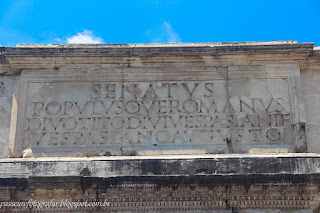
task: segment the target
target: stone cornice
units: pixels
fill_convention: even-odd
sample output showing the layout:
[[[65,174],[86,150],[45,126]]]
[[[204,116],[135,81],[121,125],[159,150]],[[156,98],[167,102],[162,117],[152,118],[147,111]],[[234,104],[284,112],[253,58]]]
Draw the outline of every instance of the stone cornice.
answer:
[[[217,66],[240,65],[253,65],[271,63],[301,63],[309,56],[313,49],[315,43],[297,43],[294,41],[277,41],[275,42],[251,42],[209,43],[190,43],[168,44],[109,44],[87,45],[71,45],[65,44],[53,45],[19,45],[16,47],[0,47],[0,73],[7,75],[14,75],[19,74],[21,70],[56,69],[76,69],[126,67],[150,67],[177,66],[181,67],[198,66]]]
[[[303,43],[299,44],[294,42],[283,41],[285,42],[246,42],[214,43],[188,43],[166,44],[110,44],[88,45],[19,45],[16,47],[3,48],[2,54],[7,55],[81,55],[141,55],[164,54],[201,54],[224,53],[233,53],[256,52],[273,52],[296,51],[310,51],[314,48],[314,43]]]

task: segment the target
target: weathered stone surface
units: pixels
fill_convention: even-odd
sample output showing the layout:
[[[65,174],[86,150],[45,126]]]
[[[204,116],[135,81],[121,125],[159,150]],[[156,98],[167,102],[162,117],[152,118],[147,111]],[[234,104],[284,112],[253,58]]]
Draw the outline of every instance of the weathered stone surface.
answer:
[[[13,96],[14,86],[14,78],[10,77],[8,77],[0,76],[0,148],[1,146],[0,153],[0,158],[4,158],[9,157],[10,152],[9,147],[10,147],[9,142],[9,136],[11,120],[12,100]]]
[[[163,44],[44,45],[21,45],[15,48],[0,47],[0,72],[2,76],[13,75],[17,77],[1,77],[11,89],[0,101],[0,106],[12,107],[10,121],[3,118],[0,136],[5,136],[1,157],[7,156],[6,148],[13,150],[11,157],[24,157],[55,156],[42,158],[20,158],[0,159],[0,201],[25,201],[31,199],[46,201],[66,199],[70,201],[110,201],[109,208],[85,208],[81,209],[51,208],[50,212],[142,212],[303,212],[319,212],[320,156],[313,152],[320,152],[318,140],[320,136],[319,107],[320,92],[319,88],[320,52],[312,43],[299,44],[294,41],[274,42]],[[26,209],[0,208],[0,212],[42,212],[35,208]],[[10,145],[7,141],[10,126]],[[110,155],[141,155],[137,156],[114,156]],[[12,93],[14,78],[16,87]],[[207,153],[229,153],[213,155]],[[77,158],[58,156],[78,156]],[[88,156],[106,155],[103,157]]]
[[[39,202],[66,199],[70,201],[105,201],[110,202],[110,206],[103,208],[86,208],[79,210],[84,212],[115,211],[119,212],[132,211],[195,211],[234,210],[239,212],[247,210],[259,210],[263,212],[274,210],[294,212],[299,210],[303,212],[317,212],[319,205],[319,182],[320,156],[313,154],[297,154],[269,155],[214,155],[180,156],[118,157],[72,158],[0,159],[0,201],[10,201],[35,200]],[[64,207],[55,210],[64,211]]]
[[[315,48],[312,54],[308,58],[301,66],[301,74],[302,88],[303,90],[306,115],[306,136],[307,140],[308,152],[320,153],[320,145],[319,141],[320,135],[320,116],[319,118],[320,110],[320,89],[319,85],[320,79],[320,48]]]
[[[79,213],[88,212],[179,212],[212,212],[216,213],[245,212],[259,212],[263,213],[268,212],[288,212],[292,213],[305,212],[309,213],[318,211],[318,190],[316,186],[281,186],[277,185],[264,187],[257,185],[250,187],[246,187],[242,185],[235,185],[231,187],[218,186],[212,187],[209,186],[191,187],[181,185],[177,187],[165,186],[157,188],[159,185],[155,186],[139,187],[139,183],[129,184],[121,188],[109,188],[103,185],[96,185],[97,182],[103,184],[105,180],[90,180],[83,178],[82,182],[79,187],[71,190],[57,189],[37,189],[33,191],[16,190],[1,190],[3,197],[2,201],[17,200],[30,200],[40,202],[58,202],[62,200],[65,202],[80,202],[84,200],[91,202],[108,202],[108,206],[100,207],[88,207],[68,208],[67,205],[40,209],[35,207],[26,209],[22,208],[9,207],[0,212],[20,212],[24,213],[35,212],[62,212],[75,212]],[[35,181],[45,184],[50,184],[43,179],[40,178],[29,181],[31,182]],[[113,181],[117,184],[122,185],[121,181]],[[11,192],[15,192],[15,197],[14,199]],[[81,188],[81,184],[89,184]]]
[[[252,147],[269,147],[288,148],[291,152],[304,151],[305,145],[304,130],[298,128],[305,123],[304,107],[299,94],[300,82],[298,65],[282,65],[270,64],[258,66],[194,67],[179,69],[159,69],[132,68],[96,70],[94,74],[87,71],[83,73],[68,71],[24,71],[19,82],[20,90],[18,122],[15,139],[15,150],[16,156],[27,148],[32,148],[34,154],[42,156],[137,155],[138,151],[159,150],[203,149],[207,153],[248,153]],[[183,72],[185,76],[179,76]]]
[[[312,101],[313,94],[302,95],[300,71],[300,64],[305,64],[307,58],[318,58],[312,43],[299,44],[295,41],[278,41],[272,42],[219,43],[161,44],[45,45],[21,45],[15,48],[1,48],[1,64],[9,69],[3,74],[18,74],[24,70],[18,83],[18,88],[15,92],[17,98],[12,117],[10,139],[15,157],[20,156],[23,150],[30,147],[37,156],[81,156],[104,155],[135,155],[141,151],[154,151],[179,150],[201,149],[208,153],[248,153],[251,148],[286,148],[291,152],[306,152],[307,148],[305,134],[306,119],[303,98],[311,96],[308,100]],[[317,119],[317,115],[309,117],[310,123]],[[53,113],[54,108],[59,107],[60,112]],[[312,112],[312,107],[307,103],[310,109],[307,113]]]
[[[72,69],[74,70],[112,67],[116,68],[129,67],[178,67],[201,66],[218,66],[241,65],[258,65],[272,63],[276,62],[282,64],[286,64],[299,63],[309,55],[314,45],[313,43],[307,43],[299,44],[295,41],[276,41],[274,42],[241,42],[219,43],[196,43],[174,44],[116,44],[82,45],[20,45],[17,47],[0,49],[6,62],[5,64],[11,64],[3,71],[7,74],[19,74],[22,70],[43,69]]]
[[[256,174],[267,174],[271,175],[284,174],[317,174],[320,170],[320,159],[319,154],[309,154],[290,153],[286,154],[251,154],[213,155],[176,155],[154,156],[123,156],[101,157],[77,158],[57,158],[1,159],[0,178],[7,178],[11,177],[22,178],[26,178],[38,176],[45,177],[49,177],[54,176],[58,177],[69,176],[84,176],[110,178],[110,177],[143,176],[148,176],[148,172],[154,175],[166,175],[171,176],[191,174],[192,175],[230,175]]]
[[[252,148],[250,151],[251,154],[271,154],[284,153],[288,153],[289,150],[285,148]]]

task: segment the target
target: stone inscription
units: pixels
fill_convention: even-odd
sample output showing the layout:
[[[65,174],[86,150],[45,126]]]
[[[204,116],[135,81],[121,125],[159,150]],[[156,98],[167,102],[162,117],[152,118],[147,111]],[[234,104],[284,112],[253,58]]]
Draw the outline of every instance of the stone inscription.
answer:
[[[36,148],[54,147],[63,149],[75,147],[95,147],[99,149],[110,150],[115,155],[124,147],[131,147],[141,149],[199,148],[206,149],[208,153],[246,152],[247,146],[255,146],[291,144],[290,123],[291,123],[289,97],[284,79],[273,79],[268,81],[256,80],[238,80],[227,82],[221,80],[196,82],[96,82],[58,83],[29,83],[28,90],[27,109],[24,130],[24,146]],[[271,84],[282,90],[280,95],[274,95],[267,89]],[[117,151],[112,151],[118,147]]]

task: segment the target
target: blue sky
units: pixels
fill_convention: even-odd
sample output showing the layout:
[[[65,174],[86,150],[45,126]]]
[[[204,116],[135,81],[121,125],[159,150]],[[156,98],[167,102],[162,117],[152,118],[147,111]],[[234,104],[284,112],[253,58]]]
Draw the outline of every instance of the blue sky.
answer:
[[[209,0],[99,0],[84,1],[79,0],[0,0],[0,46],[15,46],[20,43],[109,43],[192,42],[217,42],[250,41],[295,40],[299,42],[315,42],[316,46],[320,46],[320,0],[306,0],[302,1],[292,0],[245,1]]]

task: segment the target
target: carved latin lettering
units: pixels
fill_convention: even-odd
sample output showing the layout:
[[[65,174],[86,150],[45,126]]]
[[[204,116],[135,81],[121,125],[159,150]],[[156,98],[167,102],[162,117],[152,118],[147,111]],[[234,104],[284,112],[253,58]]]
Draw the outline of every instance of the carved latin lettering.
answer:
[[[129,101],[125,103],[124,108],[125,112],[129,113],[130,114],[135,114],[139,112],[140,110],[140,106],[139,102],[135,101]]]
[[[95,84],[91,86],[91,90],[90,94],[93,99],[98,99],[100,97],[101,91],[101,85],[99,84]]]
[[[183,83],[181,84],[189,96],[189,98],[192,98],[192,96],[199,84],[200,83],[194,83],[192,88],[190,91],[189,85],[187,83]]]
[[[40,129],[41,127],[41,120],[37,118],[27,118],[26,121],[26,131],[35,131]]]
[[[162,130],[158,131],[155,135],[155,139],[159,142],[170,142],[171,140],[171,135],[168,131],[164,130]]]
[[[197,111],[198,109],[198,103],[194,100],[190,99],[183,102],[183,108],[186,112],[191,113],[193,113]]]
[[[58,102],[51,102],[47,104],[45,108],[45,112],[49,115],[56,115],[60,113],[62,108],[61,104]]]
[[[39,116],[40,114],[40,110],[44,107],[44,103],[40,102],[36,102],[32,103],[34,104],[34,111],[33,116]]]
[[[204,97],[213,97],[213,83],[207,83],[203,84],[205,85],[205,90]]]
[[[266,134],[267,138],[271,140],[272,141],[277,141],[281,139],[281,133],[279,129],[275,128],[271,128],[267,130]]]
[[[105,86],[106,94],[105,98],[115,98],[116,96],[116,84],[108,84]]]
[[[291,121],[287,97],[274,99],[268,96],[256,97],[259,93],[237,96],[237,94],[247,94],[233,89],[229,91],[224,90],[227,86],[224,81],[185,82],[101,82],[95,83],[83,82],[83,88],[64,87],[69,83],[58,85],[66,88],[65,93],[59,95],[59,91],[52,97],[45,99],[36,93],[29,95],[27,101],[27,115],[24,121],[24,139],[28,145],[44,148],[48,146],[58,148],[72,147],[91,150],[97,149],[105,151],[109,149],[117,150],[122,153],[121,148],[139,149],[142,145],[145,149],[166,149],[172,147],[186,149],[193,147],[216,149],[224,149],[218,153],[232,152],[236,148],[242,149],[242,143],[246,146],[256,143],[263,143],[278,144],[283,137],[287,137]]]

